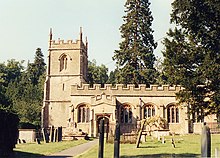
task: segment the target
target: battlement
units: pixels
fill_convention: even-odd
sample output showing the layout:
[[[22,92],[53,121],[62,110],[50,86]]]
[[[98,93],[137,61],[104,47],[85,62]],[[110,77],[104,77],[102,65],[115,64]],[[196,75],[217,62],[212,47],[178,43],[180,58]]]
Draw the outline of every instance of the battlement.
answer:
[[[72,85],[71,88],[71,94],[73,95],[82,94],[81,91],[84,94],[92,95],[99,94],[103,92],[107,94],[118,95],[132,95],[130,94],[137,95],[142,95],[146,94],[151,95],[159,95],[159,96],[163,95],[167,95],[169,94],[173,96],[174,95],[182,89],[184,88],[178,85],[174,86],[164,85],[160,86],[156,85],[150,85],[150,87],[146,87],[146,85],[145,84],[141,84],[137,87],[134,86],[136,85],[132,85],[130,84],[126,86],[122,84],[117,84],[114,86],[113,86],[110,84],[105,84],[102,88],[100,84],[94,84],[92,87],[88,84],[83,84],[81,85]]]
[[[66,41],[62,40],[58,39],[60,40],[55,41],[57,40],[51,40],[50,43],[51,41],[50,45],[50,49],[81,49],[79,48],[83,49],[86,49],[86,47],[84,43],[82,41],[78,40],[74,41],[72,40],[68,40]]]
[[[80,41],[78,40],[74,41],[72,40],[68,40],[66,41],[58,39],[57,41],[55,40],[51,40],[51,44],[54,45],[67,44],[76,44]]]

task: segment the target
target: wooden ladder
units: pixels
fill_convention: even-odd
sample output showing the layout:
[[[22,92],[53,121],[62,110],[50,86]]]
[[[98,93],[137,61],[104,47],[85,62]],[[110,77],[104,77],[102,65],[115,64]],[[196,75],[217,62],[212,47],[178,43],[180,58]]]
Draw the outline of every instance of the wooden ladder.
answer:
[[[136,143],[136,147],[139,148],[139,146],[142,134],[146,121],[146,119],[141,122],[141,127],[139,132],[138,135]]]

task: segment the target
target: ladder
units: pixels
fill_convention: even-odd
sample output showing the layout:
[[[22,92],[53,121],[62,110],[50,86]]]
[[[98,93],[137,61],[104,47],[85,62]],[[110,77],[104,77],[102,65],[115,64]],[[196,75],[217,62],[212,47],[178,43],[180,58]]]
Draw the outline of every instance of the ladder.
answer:
[[[144,119],[141,123],[141,127],[139,132],[138,135],[136,143],[136,147],[139,148],[139,146],[142,134],[146,121],[146,119]]]

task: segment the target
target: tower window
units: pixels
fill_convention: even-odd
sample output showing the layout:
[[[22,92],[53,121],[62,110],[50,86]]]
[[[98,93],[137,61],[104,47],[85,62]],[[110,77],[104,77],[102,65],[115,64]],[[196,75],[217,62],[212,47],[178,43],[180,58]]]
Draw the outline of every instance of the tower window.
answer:
[[[60,71],[67,69],[67,62],[68,58],[67,60],[67,55],[63,55],[60,59]]]

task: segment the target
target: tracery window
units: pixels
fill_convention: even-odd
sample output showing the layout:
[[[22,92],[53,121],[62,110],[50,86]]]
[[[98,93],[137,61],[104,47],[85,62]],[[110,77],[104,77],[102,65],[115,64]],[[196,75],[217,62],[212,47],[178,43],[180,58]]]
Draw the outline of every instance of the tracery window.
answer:
[[[89,122],[90,115],[90,111],[89,107],[86,106],[86,105],[82,105],[78,107],[78,123],[85,123]]]
[[[60,71],[67,69],[67,62],[68,60],[67,55],[64,54],[60,59]]]
[[[120,109],[120,119],[121,123],[132,123],[132,117],[133,113],[132,115],[132,110],[130,106],[128,105],[122,105]]]
[[[152,105],[145,105],[143,109],[143,118],[149,118],[153,116],[155,116],[155,107]]]
[[[174,105],[170,105],[167,109],[167,119],[168,123],[179,123],[179,108],[178,107]]]

